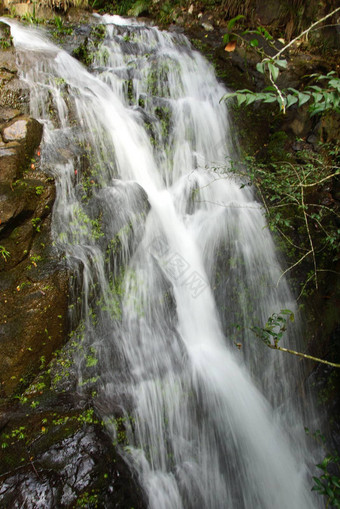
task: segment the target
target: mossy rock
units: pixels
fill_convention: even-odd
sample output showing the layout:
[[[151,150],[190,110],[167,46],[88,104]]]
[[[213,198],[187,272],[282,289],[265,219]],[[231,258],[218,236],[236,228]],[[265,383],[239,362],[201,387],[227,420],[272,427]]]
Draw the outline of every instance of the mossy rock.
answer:
[[[120,457],[95,414],[91,408],[82,409],[83,401],[68,395],[60,395],[54,398],[54,408],[44,409],[35,393],[25,404],[3,413],[0,440],[0,507],[33,507],[37,498],[44,501],[44,508],[104,507],[109,508],[121,507],[143,509],[147,506],[143,501],[143,494],[124,461]],[[32,403],[37,403],[37,408],[32,410]]]

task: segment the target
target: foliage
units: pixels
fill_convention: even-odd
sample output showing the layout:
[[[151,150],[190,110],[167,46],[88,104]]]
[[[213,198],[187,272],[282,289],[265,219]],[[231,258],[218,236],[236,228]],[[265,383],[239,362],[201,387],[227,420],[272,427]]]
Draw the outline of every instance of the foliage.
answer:
[[[223,40],[224,44],[227,44],[235,38],[236,36],[232,31],[232,30],[234,26],[239,20],[244,18],[244,16],[242,15],[237,15],[237,16],[233,18],[228,22],[226,32],[223,37]]]
[[[9,48],[12,44],[12,39],[9,27],[4,25],[3,23],[0,23],[0,48],[4,50]]]
[[[289,310],[285,309],[280,311],[280,313],[275,313],[269,317],[267,322],[264,328],[254,326],[250,329],[268,346],[273,346],[277,348],[280,340],[282,339],[283,335],[286,330],[287,318],[292,322],[294,321],[294,313]]]
[[[0,245],[0,254],[5,261],[6,263],[9,257],[10,257],[10,253],[4,246]]]
[[[41,218],[39,217],[34,217],[36,218],[32,218],[31,221],[33,228],[37,231],[35,232],[40,232],[41,230]]]
[[[236,96],[238,106],[244,104],[246,107],[256,101],[260,101],[264,103],[278,103],[282,112],[295,104],[299,107],[309,102],[309,111],[311,116],[331,110],[340,113],[340,79],[335,75],[335,71],[331,71],[327,75],[315,74],[309,76],[314,77],[317,82],[323,81],[326,86],[312,85],[308,86],[301,92],[294,88],[290,87],[288,89],[280,90],[280,94],[277,93],[277,88],[273,86],[266,87],[263,92],[253,92],[247,89],[239,90],[232,93],[228,93],[223,96],[222,101]],[[263,74],[267,71],[274,82],[277,80],[280,68],[287,68],[287,62],[284,58],[283,60],[270,60],[263,62],[257,64],[257,70]]]
[[[61,16],[55,15],[52,21],[50,22],[55,25],[55,29],[53,32],[53,36],[57,38],[57,37],[65,35],[70,35],[74,32],[73,31],[72,27],[66,26],[65,26],[63,18]]]
[[[109,5],[105,5],[105,11],[107,11],[109,6],[110,13],[111,12],[122,16],[127,15],[137,16],[141,14],[144,10],[148,8],[150,1],[146,0],[120,0],[122,1],[115,0]],[[99,1],[100,5],[102,3]]]
[[[134,2],[130,9],[128,11],[128,15],[137,17],[143,13],[148,11],[150,2],[148,1],[150,0],[136,0],[138,1]]]
[[[340,364],[333,363],[310,355],[280,346],[279,343],[287,329],[287,320],[294,321],[294,314],[288,309],[280,310],[280,313],[273,313],[268,319],[264,327],[254,326],[250,328],[255,334],[264,344],[270,348],[284,352],[313,361],[322,363],[333,367],[340,368]]]
[[[95,53],[97,52],[100,45],[105,37],[106,33],[106,28],[104,24],[99,24],[92,27],[90,35],[73,51],[72,56],[77,59],[83,63],[87,66],[91,65],[94,59]]]
[[[36,4],[37,3],[33,2],[33,9],[32,13],[28,11],[21,17],[22,21],[31,24],[40,24],[44,22],[44,20],[36,16]]]
[[[242,36],[250,33],[260,35],[273,45],[272,41],[273,39],[266,29],[260,27],[255,31],[246,31],[241,35],[229,33],[234,24],[243,16],[237,16],[230,21],[227,28],[227,32],[224,36],[224,42],[229,42],[231,37],[239,37],[257,51],[262,59],[256,66],[257,71],[262,74],[268,76],[271,86],[266,88],[261,92],[253,92],[247,89],[239,90],[235,92],[225,94],[221,100],[226,100],[232,97],[236,97],[239,105],[243,104],[246,106],[256,101],[261,101],[267,103],[273,103],[278,102],[281,111],[285,113],[287,109],[295,104],[301,106],[306,103],[310,102],[309,112],[313,115],[330,110],[340,112],[340,81],[333,71],[326,75],[318,74],[310,75],[318,82],[325,81],[327,86],[323,87],[316,85],[311,85],[301,92],[294,88],[289,88],[286,90],[281,90],[277,84],[277,81],[281,70],[287,68],[288,64],[287,60],[282,56],[289,47],[300,38],[305,35],[316,26],[330,17],[340,10],[340,6],[316,22],[303,32],[292,41],[281,49],[273,56],[266,54],[263,49],[259,47],[259,40],[255,38],[248,42]],[[231,52],[234,48],[226,49]]]
[[[327,498],[327,508],[330,504],[336,508],[340,508],[340,476],[339,478],[340,457],[337,455],[327,455],[321,463],[317,464],[317,466],[323,473],[318,477],[314,476],[313,479],[314,483],[312,490],[317,492]]]
[[[266,216],[270,229],[280,235],[283,247],[291,261],[292,265],[286,269],[285,274],[303,263],[307,268],[308,275],[302,286],[300,295],[304,295],[312,283],[317,289],[319,273],[327,270],[327,265],[330,259],[336,262],[339,256],[338,247],[340,240],[340,230],[339,226],[340,212],[336,204],[329,200],[325,202],[324,198],[329,196],[328,190],[330,185],[336,184],[340,174],[340,167],[332,162],[339,156],[339,147],[321,144],[319,148],[320,152],[303,151],[297,152],[296,158],[286,156],[287,161],[279,161],[265,164],[255,161],[254,157],[246,157],[247,171],[238,169],[234,164],[230,170],[245,179],[242,187],[248,184],[255,186],[264,204]]]
[[[340,459],[339,454],[327,453],[325,457],[316,467],[320,469],[323,473],[318,477],[313,475],[314,486],[313,484],[312,490],[327,498],[326,507],[327,509],[330,503],[332,507],[340,508]],[[320,444],[324,446],[326,445],[326,437],[318,430],[312,434],[308,428],[305,428],[306,434],[312,437]]]

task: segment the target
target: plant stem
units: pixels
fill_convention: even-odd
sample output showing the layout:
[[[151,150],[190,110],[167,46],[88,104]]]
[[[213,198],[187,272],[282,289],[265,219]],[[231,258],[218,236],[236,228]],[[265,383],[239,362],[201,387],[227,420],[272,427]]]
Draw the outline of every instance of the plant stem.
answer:
[[[279,350],[288,353],[304,358],[317,362],[323,363],[333,367],[340,368],[340,364],[321,359],[316,357],[289,349],[273,344],[268,344],[269,348],[271,348],[275,350]]]

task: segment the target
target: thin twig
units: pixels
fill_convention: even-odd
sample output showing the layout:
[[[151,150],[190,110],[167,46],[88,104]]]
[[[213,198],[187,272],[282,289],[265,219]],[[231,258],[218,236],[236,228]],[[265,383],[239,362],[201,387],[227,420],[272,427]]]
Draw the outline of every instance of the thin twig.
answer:
[[[316,289],[318,289],[317,268],[315,253],[314,245],[312,239],[309,226],[308,217],[306,212],[306,208],[304,200],[304,187],[302,186],[300,187],[301,191],[301,205],[305,223],[307,233],[312,254],[313,260],[314,269],[315,277],[315,285]],[[300,184],[302,184],[300,176],[295,167],[292,164],[292,167]]]
[[[305,209],[304,196],[304,189],[302,186],[301,191],[301,200],[303,212],[304,215],[306,228],[312,253],[315,276],[315,285],[316,289],[318,289],[317,268],[315,253],[314,247],[310,231],[307,213],[306,213]]]
[[[287,242],[291,244],[291,245],[297,249],[301,250],[306,251],[306,248],[302,247],[303,246],[298,246],[291,241],[288,236],[286,236],[282,230],[276,226],[276,228],[280,234],[284,237]]]
[[[276,284],[276,286],[278,286],[280,281],[284,276],[287,273],[302,262],[302,260],[308,256],[308,255],[312,253],[312,251],[310,250],[302,256],[299,260],[285,270],[281,275],[278,280]]]
[[[340,214],[336,213],[338,212],[334,210],[329,207],[326,206],[322,204],[317,204],[311,203],[310,202],[309,207],[316,207],[327,210],[329,212],[335,214],[336,217],[340,218]]]
[[[317,182],[309,184],[302,184],[304,183],[299,184],[300,186],[305,187],[313,187],[320,184],[325,181],[335,176],[340,176],[340,171],[338,171],[334,173],[325,177]]]
[[[324,21],[335,14],[336,12],[340,11],[340,6],[333,11],[314,23],[307,29],[300,34],[289,43],[285,46],[276,54],[272,58],[273,60],[277,58],[292,45],[299,39],[312,30],[315,26]]]

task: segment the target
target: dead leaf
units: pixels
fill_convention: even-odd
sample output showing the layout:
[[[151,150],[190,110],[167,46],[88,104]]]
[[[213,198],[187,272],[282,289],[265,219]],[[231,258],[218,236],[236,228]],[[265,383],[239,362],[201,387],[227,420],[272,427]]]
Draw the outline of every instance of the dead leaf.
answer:
[[[225,47],[225,51],[229,52],[233,52],[235,50],[236,46],[236,41],[232,41],[228,43]]]

